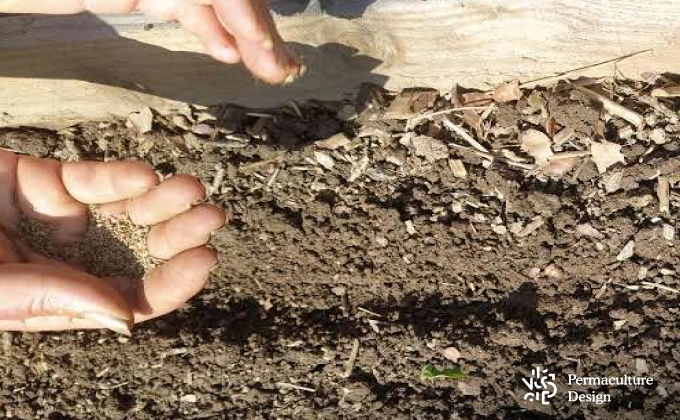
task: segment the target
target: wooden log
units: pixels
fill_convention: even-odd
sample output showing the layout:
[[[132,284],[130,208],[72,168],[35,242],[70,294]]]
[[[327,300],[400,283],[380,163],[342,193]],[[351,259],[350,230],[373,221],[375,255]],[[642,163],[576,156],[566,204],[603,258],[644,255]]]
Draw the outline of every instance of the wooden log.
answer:
[[[275,18],[285,39],[303,56],[309,70],[306,76],[288,88],[267,86],[254,80],[241,66],[220,65],[202,53],[200,44],[173,23],[149,23],[139,16],[13,16],[0,19],[0,126],[17,125],[60,127],[85,119],[127,114],[148,105],[165,113],[183,102],[207,105],[228,102],[257,107],[275,106],[289,99],[338,99],[354,94],[362,82],[373,82],[391,89],[419,86],[449,89],[454,82],[470,87],[487,88],[515,76],[523,81],[544,77],[644,50],[651,50],[619,62],[616,67],[626,76],[638,77],[647,72],[680,72],[680,10],[675,0],[649,0],[643,3],[626,0],[385,0],[363,0],[349,12],[335,5],[334,15],[310,12]],[[614,75],[612,64],[589,69],[588,74]],[[280,10],[293,0],[277,0]]]

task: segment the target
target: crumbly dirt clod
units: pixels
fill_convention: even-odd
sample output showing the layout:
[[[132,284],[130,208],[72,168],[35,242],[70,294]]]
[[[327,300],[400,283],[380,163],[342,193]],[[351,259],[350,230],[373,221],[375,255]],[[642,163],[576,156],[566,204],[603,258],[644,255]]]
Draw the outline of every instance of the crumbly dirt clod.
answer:
[[[89,273],[102,278],[115,277],[134,279],[142,279],[158,264],[158,260],[149,255],[146,243],[146,238],[149,228],[135,225],[126,217],[113,217],[104,215],[98,212],[93,208],[89,215],[89,221],[87,230],[82,240],[75,243],[65,245],[54,240],[52,229],[48,224],[35,220],[25,219],[22,224],[23,241],[35,251],[45,256],[82,267]]]
[[[522,99],[496,104],[487,94],[457,89],[442,95],[426,91],[421,102],[411,90],[395,103],[407,111],[385,116],[398,94],[367,85],[356,100],[311,103],[254,111],[227,105],[208,111],[186,107],[173,117],[156,116],[152,132],[141,134],[124,121],[91,122],[58,133],[46,154],[64,159],[142,159],[164,174],[191,173],[209,186],[211,200],[229,210],[230,226],[212,237],[222,259],[205,290],[180,311],[140,326],[129,341],[104,332],[3,336],[6,350],[0,349],[0,409],[19,419],[273,418],[376,419],[680,419],[680,301],[678,219],[680,204],[680,98],[654,98],[653,88],[680,83],[675,75],[656,75],[645,81],[588,79],[522,91]],[[558,395],[546,406],[523,399],[528,390],[523,382],[538,365],[557,375]],[[585,386],[575,389],[567,385],[568,374],[587,376],[651,376],[655,384],[638,388]],[[0,142],[44,154],[43,138],[19,132],[0,133]],[[552,141],[540,156],[549,162],[540,167],[519,139],[533,129]],[[461,381],[423,379],[422,370],[428,363],[439,369],[459,368],[469,376]],[[590,393],[609,392],[613,401],[603,405],[568,402],[568,390]],[[611,112],[574,85],[598,92],[625,108],[629,120]],[[644,118],[645,127],[633,127],[630,111]],[[446,111],[471,104],[475,110]],[[350,139],[321,143],[334,136]],[[409,120],[415,114],[433,116]]]

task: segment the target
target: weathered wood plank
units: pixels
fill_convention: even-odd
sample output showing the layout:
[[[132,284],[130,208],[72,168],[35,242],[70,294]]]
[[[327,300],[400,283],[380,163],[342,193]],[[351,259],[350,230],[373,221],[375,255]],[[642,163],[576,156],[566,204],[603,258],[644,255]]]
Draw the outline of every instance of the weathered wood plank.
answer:
[[[101,20],[91,16],[65,17],[12,17],[0,19],[0,125],[64,125],[86,118],[123,115],[147,105],[166,111],[180,102],[203,104],[233,102],[251,106],[272,106],[291,98],[333,99],[353,94],[362,82],[369,81],[394,89],[412,86],[428,86],[448,90],[454,81],[466,86],[487,87],[509,78],[534,79],[642,50],[653,50],[618,63],[618,69],[632,78],[647,72],[664,71],[680,73],[680,10],[675,0],[650,0],[642,3],[625,0],[436,0],[376,0],[356,19],[345,19],[318,13],[276,17],[283,34],[304,57],[310,72],[290,88],[265,86],[253,80],[240,66],[223,66],[202,54],[199,43],[172,24],[159,24],[148,30],[140,17],[109,17]],[[613,75],[613,66],[601,66],[590,74]]]

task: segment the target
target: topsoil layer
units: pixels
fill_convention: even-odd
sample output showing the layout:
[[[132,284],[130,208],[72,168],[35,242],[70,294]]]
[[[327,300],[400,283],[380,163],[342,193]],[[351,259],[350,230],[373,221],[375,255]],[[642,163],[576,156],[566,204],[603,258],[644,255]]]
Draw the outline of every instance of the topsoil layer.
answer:
[[[442,96],[424,89],[395,96],[368,85],[356,100],[339,103],[312,103],[254,112],[230,106],[217,108],[218,122],[206,111],[188,108],[171,117],[154,116],[153,129],[147,132],[148,112],[133,116],[130,121],[91,122],[59,133],[22,129],[0,131],[0,146],[36,155],[67,159],[139,159],[150,162],[162,174],[185,172],[198,175],[210,188],[211,200],[229,209],[231,224],[213,237],[222,261],[208,288],[179,312],[139,326],[130,339],[105,331],[40,334],[0,333],[0,416],[25,419],[270,418],[321,418],[526,419],[539,418],[679,418],[678,241],[675,234],[680,197],[674,189],[680,165],[680,100],[652,97],[651,89],[673,81],[661,76],[649,81],[577,82],[588,91],[566,84],[524,92],[518,101],[512,84],[498,90],[495,100],[460,90]],[[538,365],[556,374],[557,394],[548,406],[523,400],[528,390],[523,381]],[[567,376],[650,376],[654,384],[640,387],[567,385]],[[421,372],[427,364],[466,371],[467,379],[426,379]],[[568,402],[568,391],[610,394],[608,404]],[[413,120],[413,116],[461,105],[481,108]],[[605,106],[595,90],[626,109]]]

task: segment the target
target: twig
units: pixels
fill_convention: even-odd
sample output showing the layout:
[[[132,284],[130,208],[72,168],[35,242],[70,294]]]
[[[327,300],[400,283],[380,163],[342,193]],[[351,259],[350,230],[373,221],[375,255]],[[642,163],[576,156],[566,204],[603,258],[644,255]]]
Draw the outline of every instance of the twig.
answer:
[[[119,388],[120,388],[129,384],[129,381],[127,381],[115,385],[109,386],[107,386],[100,384],[99,387],[100,390],[113,390]]]
[[[526,170],[530,170],[535,169],[535,165],[522,163],[513,161],[502,156],[495,156],[489,153],[485,153],[471,148],[453,143],[448,143],[448,145],[454,148],[470,153],[474,154],[488,160],[492,161],[496,159],[507,164],[507,165],[517,167]]]
[[[550,161],[558,160],[563,159],[567,159],[577,157],[586,157],[591,155],[591,151],[569,151],[567,152],[559,152],[547,158]]]
[[[362,307],[357,307],[357,310],[361,311],[373,316],[381,318],[383,317],[382,315],[378,314],[367,309]]]
[[[355,366],[357,357],[359,352],[360,344],[359,339],[355,339],[353,343],[352,350],[349,358],[347,362],[343,376],[343,378],[349,378]]]
[[[284,157],[282,154],[272,158],[253,163],[241,166],[239,169],[240,171],[245,173],[260,169],[265,166],[272,164],[278,164],[283,163]]]
[[[289,383],[281,382],[277,382],[276,385],[279,388],[285,388],[299,390],[307,392],[314,393],[316,392],[316,389],[312,388],[305,387]]]
[[[267,189],[271,188],[274,184],[280,172],[280,168],[278,167],[276,167],[270,177],[266,184]]]
[[[446,127],[453,131],[460,136],[473,147],[479,151],[485,153],[489,154],[489,151],[472,137],[465,129],[460,126],[453,123],[448,117],[444,117],[442,121]]]
[[[533,84],[536,84],[548,81],[558,80],[564,78],[564,76],[582,71],[591,69],[608,64],[617,63],[629,58],[646,53],[653,52],[652,48],[635,52],[600,62],[556,73],[551,76],[542,77],[524,82],[520,84],[520,88],[529,87]]]
[[[459,107],[455,107],[442,110],[435,111],[416,116],[408,120],[407,126],[412,128],[412,124],[421,120],[429,119],[435,116],[443,115],[448,114],[453,112],[469,110],[486,110],[495,106],[493,105],[489,105],[487,106],[476,106],[464,107],[466,106]]]
[[[579,91],[585,94],[591,98],[600,101],[605,109],[612,114],[618,116],[634,125],[638,130],[642,129],[645,123],[644,117],[638,113],[625,107],[610,99],[596,92],[586,88],[578,86],[574,87]]]
[[[680,290],[663,285],[658,283],[646,282],[641,282],[641,284],[651,288],[656,288],[674,293],[680,293]]]

